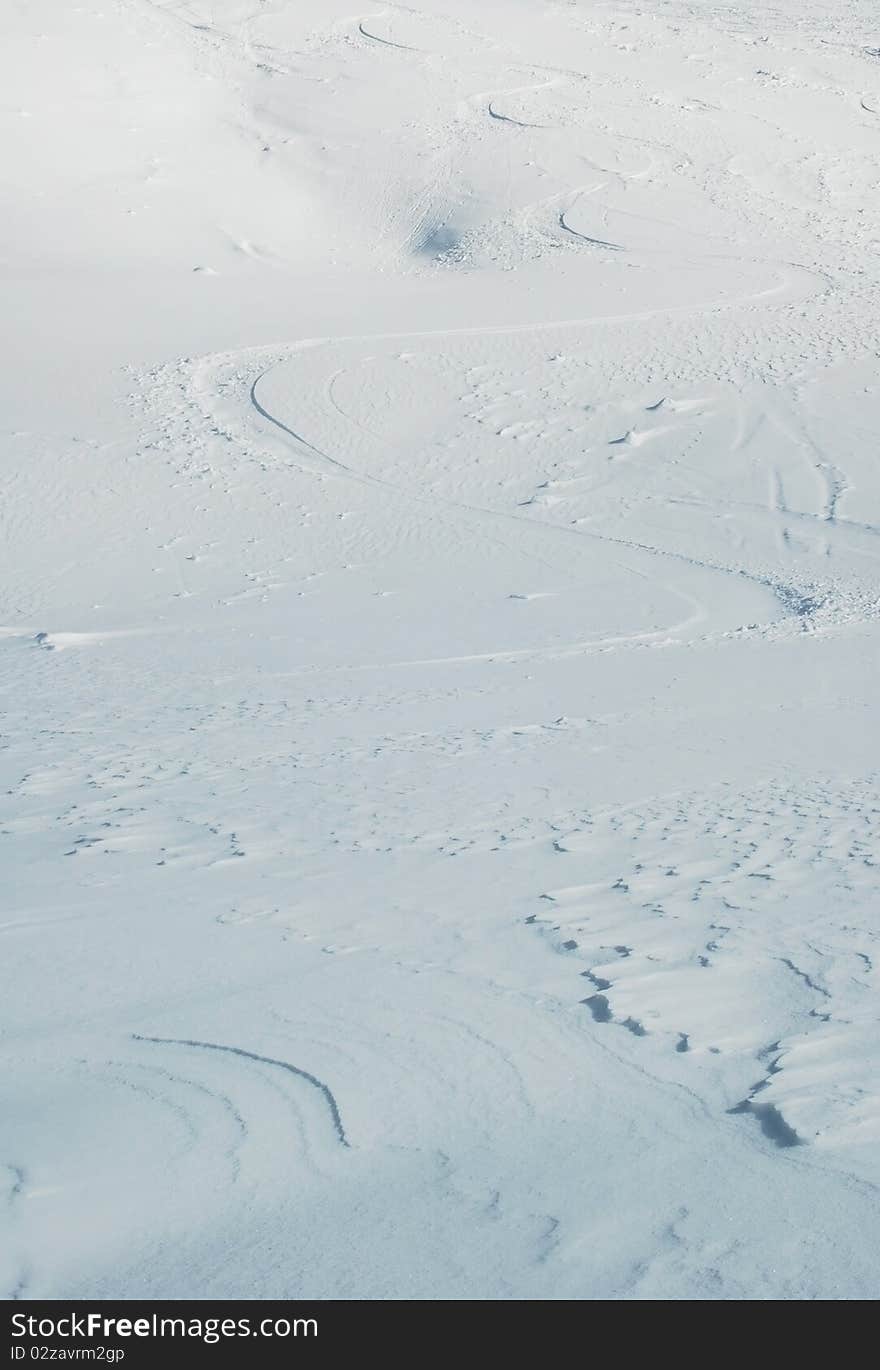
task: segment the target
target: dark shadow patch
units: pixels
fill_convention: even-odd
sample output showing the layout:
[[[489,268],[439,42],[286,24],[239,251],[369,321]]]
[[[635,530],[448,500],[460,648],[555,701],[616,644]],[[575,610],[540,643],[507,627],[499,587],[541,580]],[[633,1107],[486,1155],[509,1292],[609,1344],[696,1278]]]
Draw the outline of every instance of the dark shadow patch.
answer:
[[[750,1114],[756,1118],[765,1137],[779,1147],[788,1148],[803,1145],[803,1141],[785,1119],[777,1107],[772,1104],[757,1104],[747,1098],[729,1110],[731,1114]]]
[[[612,1016],[608,1000],[604,994],[596,994],[582,1001],[590,1010],[595,1021],[601,1023],[606,1023],[612,1021]]]
[[[434,257],[440,256],[457,248],[461,242],[461,234],[450,225],[440,224],[435,227],[425,234],[414,243],[414,252],[419,255]]]

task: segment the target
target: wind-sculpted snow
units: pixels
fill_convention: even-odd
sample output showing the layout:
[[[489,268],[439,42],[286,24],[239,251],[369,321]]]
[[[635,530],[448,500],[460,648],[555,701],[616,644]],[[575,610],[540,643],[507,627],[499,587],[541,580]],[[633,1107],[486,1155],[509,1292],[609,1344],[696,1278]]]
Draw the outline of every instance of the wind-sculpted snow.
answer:
[[[731,1111],[772,1111],[784,1140],[859,1147],[869,1154],[880,1131],[880,1080],[861,1025],[875,1013],[875,850],[880,812],[875,778],[839,789],[822,782],[806,787],[775,783],[738,793],[725,790],[665,797],[662,803],[588,815],[555,841],[568,871],[580,865],[591,881],[545,892],[548,911],[529,918],[557,948],[590,965],[579,972],[593,989],[584,1001],[595,1019],[661,1035],[680,1054],[687,1049],[686,1073],[710,1070],[720,1091],[737,1091],[745,1059],[751,1058],[761,1079]],[[829,910],[844,907],[845,920],[829,918]],[[831,1042],[835,1068],[827,1069]]]
[[[872,6],[857,4],[578,6],[534,0],[390,4],[355,13],[339,0],[272,6],[249,0],[123,0],[109,11],[40,0],[13,6],[3,58],[4,122],[12,151],[0,218],[13,339],[4,355],[0,610],[3,1067],[8,1095],[0,1132],[0,1280],[7,1297],[680,1298],[876,1298],[880,1096],[877,835],[880,488],[876,456],[880,84]]]

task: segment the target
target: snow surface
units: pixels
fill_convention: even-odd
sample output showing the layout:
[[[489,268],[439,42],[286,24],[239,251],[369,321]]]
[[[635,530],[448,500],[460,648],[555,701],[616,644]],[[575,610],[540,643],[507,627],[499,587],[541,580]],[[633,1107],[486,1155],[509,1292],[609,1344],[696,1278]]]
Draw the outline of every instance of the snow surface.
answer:
[[[352,10],[347,0],[6,0],[2,54],[0,238],[6,332],[2,386],[3,985],[2,1290],[27,1297],[858,1298],[880,1293],[880,1038],[878,1034],[878,730],[880,35],[870,0],[689,1],[433,0]]]

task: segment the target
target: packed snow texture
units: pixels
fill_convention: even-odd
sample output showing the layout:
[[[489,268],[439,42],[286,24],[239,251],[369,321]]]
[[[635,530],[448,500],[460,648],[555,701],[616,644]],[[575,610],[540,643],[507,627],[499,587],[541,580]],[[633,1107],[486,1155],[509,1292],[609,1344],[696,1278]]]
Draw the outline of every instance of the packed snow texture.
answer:
[[[860,1298],[880,1293],[880,1092],[878,863],[880,36],[870,0],[739,1],[425,0],[352,12],[347,0],[6,0],[2,54],[0,245],[7,330],[2,369],[2,1069],[0,1278],[7,1297]]]

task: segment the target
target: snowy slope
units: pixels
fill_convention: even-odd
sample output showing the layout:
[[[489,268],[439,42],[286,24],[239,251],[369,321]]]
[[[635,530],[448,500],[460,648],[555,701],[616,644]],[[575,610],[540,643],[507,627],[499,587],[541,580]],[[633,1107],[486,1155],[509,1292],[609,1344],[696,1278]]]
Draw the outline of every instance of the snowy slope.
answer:
[[[852,1298],[876,1296],[880,1208],[880,984],[878,730],[880,37],[869,0],[721,4],[431,0],[352,11],[342,0],[10,1],[4,13],[0,256],[6,319],[2,388],[0,680],[2,684],[2,1292],[29,1297]]]

